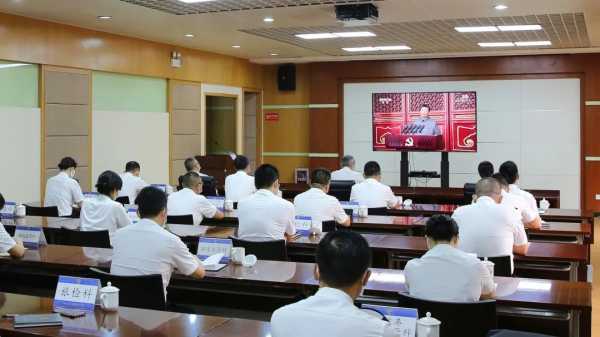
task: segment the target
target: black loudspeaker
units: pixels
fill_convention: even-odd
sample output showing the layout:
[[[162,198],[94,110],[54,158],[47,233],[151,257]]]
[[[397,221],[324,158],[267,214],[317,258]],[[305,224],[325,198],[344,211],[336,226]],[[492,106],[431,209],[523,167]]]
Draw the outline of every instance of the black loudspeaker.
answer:
[[[281,91],[294,91],[296,88],[296,68],[295,64],[286,64],[278,66],[278,74],[277,78],[278,84],[278,89]]]

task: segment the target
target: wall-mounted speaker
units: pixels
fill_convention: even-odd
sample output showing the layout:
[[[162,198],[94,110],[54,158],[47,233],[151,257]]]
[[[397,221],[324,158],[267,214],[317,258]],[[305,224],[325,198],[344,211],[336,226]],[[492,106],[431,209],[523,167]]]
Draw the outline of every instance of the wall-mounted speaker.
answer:
[[[296,88],[296,68],[295,64],[282,64],[284,65],[279,65],[278,70],[278,74],[277,78],[278,84],[278,89],[281,91],[294,91]]]

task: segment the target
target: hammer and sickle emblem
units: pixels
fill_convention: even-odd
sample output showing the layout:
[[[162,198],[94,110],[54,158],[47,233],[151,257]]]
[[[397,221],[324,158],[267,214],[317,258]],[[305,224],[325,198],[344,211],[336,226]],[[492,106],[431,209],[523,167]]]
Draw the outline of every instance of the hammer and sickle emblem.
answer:
[[[414,146],[414,141],[412,137],[407,137],[409,138],[406,138],[405,142],[405,146],[410,147]]]

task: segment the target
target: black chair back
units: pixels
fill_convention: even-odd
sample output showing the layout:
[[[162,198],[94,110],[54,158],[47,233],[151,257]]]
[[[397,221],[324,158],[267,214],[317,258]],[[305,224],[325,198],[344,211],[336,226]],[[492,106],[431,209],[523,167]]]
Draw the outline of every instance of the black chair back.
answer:
[[[118,197],[114,200],[116,201],[122,204],[122,205],[126,205],[130,204],[130,201],[128,196],[120,196],[122,197]]]
[[[179,191],[183,189],[183,178],[184,176],[182,175],[178,177],[178,180],[177,191]]]
[[[46,207],[37,207],[33,206],[25,205],[26,209],[26,215],[33,216],[55,217],[59,217],[59,214],[58,209],[56,206]]]
[[[340,201],[349,201],[352,187],[356,183],[352,180],[332,180],[330,184],[329,195],[336,197]]]
[[[468,337],[481,337],[497,327],[496,300],[487,300],[476,302],[465,303],[432,301],[420,299],[401,293],[399,297],[399,307],[417,308],[420,317],[425,317],[427,312],[430,312],[432,317],[436,318],[442,322],[440,329],[440,337],[451,337],[455,336]]]
[[[258,259],[263,260],[288,261],[287,252],[286,240],[261,241],[254,241],[242,240],[234,237],[230,237],[232,240],[234,247],[244,247],[246,254],[251,254],[256,255]]]
[[[512,277],[511,256],[500,256],[498,257],[489,257],[487,258],[490,262],[494,263],[494,276]],[[484,258],[480,257],[479,260],[484,260]]]
[[[334,219],[334,221],[323,221],[322,224],[322,232],[324,233],[328,232],[337,231],[338,229],[337,223]]]
[[[202,176],[203,185],[203,189],[202,194],[205,196],[218,196],[217,187],[217,182],[215,178],[211,176]]]
[[[133,307],[157,310],[165,310],[166,306],[162,277],[160,274],[156,274],[139,276],[119,276],[104,272],[95,268],[90,268],[92,277],[100,279],[103,286],[110,282],[114,286],[120,289],[119,296],[120,306],[129,307]]]
[[[382,216],[388,215],[388,212],[386,207],[380,207],[376,208],[369,208],[368,210],[368,214],[371,215],[384,215]]]
[[[472,183],[465,183],[464,186],[464,204],[466,205],[471,204],[473,199],[473,195],[475,194],[476,184]]]
[[[168,215],[167,218],[167,223],[170,224],[178,224],[189,225],[193,225],[193,215],[189,214],[190,215]]]
[[[65,228],[61,228],[61,236],[60,243],[64,245],[87,247],[102,248],[111,248],[109,234],[108,230],[95,231],[91,231],[73,230]]]

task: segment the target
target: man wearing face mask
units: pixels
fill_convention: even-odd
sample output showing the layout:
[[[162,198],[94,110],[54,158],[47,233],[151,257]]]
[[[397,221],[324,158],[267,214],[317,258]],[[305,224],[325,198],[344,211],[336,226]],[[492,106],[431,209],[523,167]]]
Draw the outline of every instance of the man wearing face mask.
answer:
[[[55,176],[48,179],[46,186],[44,206],[49,207],[56,206],[58,209],[59,216],[71,216],[72,212],[72,207],[80,207],[84,197],[79,183],[74,179],[77,165],[76,161],[70,157],[64,157],[58,165],[60,172]]]
[[[125,227],[117,231],[112,239],[113,255],[110,274],[126,276],[132,276],[158,274],[162,275],[165,294],[172,274],[175,269],[182,274],[196,278],[204,278],[205,271],[200,262],[189,250],[180,238],[163,228],[166,222],[167,214],[167,194],[154,187],[149,186],[141,190],[136,199],[140,221],[134,224]]]
[[[425,104],[420,107],[420,117],[411,123],[409,131],[414,134],[421,135],[425,135],[436,136],[442,134],[435,120],[431,119],[429,115],[430,109],[429,105]]]

